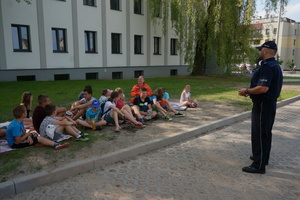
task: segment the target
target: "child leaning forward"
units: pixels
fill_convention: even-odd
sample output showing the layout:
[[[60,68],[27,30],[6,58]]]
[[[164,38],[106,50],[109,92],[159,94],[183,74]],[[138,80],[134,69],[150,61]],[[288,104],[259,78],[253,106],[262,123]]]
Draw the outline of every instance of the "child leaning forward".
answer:
[[[64,117],[57,117],[56,114],[56,106],[52,104],[48,104],[50,105],[46,105],[44,109],[46,114],[47,115],[43,121],[40,126],[40,133],[43,137],[56,141],[64,138],[65,136],[63,135],[64,129],[68,133],[75,137],[76,137],[76,141],[87,141],[90,139],[88,138],[84,137],[88,135],[87,133],[83,133],[76,128],[77,123],[71,119],[72,118],[66,116]]]
[[[69,143],[65,143],[63,144],[55,142],[38,135],[36,132],[26,132],[26,128],[25,130],[24,125],[23,119],[27,117],[26,108],[24,105],[19,105],[13,109],[13,114],[15,118],[10,124],[8,127],[6,137],[7,137],[8,145],[12,148],[22,148],[35,145],[36,144],[40,143],[46,146],[51,146],[55,149],[58,150],[69,146]]]

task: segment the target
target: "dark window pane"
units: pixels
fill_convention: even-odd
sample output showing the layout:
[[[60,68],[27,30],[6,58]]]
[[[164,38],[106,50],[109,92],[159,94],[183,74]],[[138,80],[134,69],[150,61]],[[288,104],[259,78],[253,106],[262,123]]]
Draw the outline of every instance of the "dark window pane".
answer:
[[[116,10],[120,10],[119,0],[110,0],[111,9]]]
[[[142,0],[134,0],[134,13],[137,14],[142,14]]]
[[[142,36],[136,35],[134,37],[134,53],[137,54],[142,54]]]

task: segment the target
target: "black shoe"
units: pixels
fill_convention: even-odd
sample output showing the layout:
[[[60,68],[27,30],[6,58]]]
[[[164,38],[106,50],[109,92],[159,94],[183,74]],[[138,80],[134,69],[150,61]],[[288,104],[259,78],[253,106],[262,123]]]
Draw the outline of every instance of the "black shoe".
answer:
[[[265,170],[261,170],[254,167],[250,165],[251,166],[245,167],[243,167],[242,170],[243,171],[247,173],[252,173],[265,174],[266,171]]]
[[[254,160],[254,158],[252,154],[250,157],[250,160]],[[265,164],[268,165],[268,163]]]

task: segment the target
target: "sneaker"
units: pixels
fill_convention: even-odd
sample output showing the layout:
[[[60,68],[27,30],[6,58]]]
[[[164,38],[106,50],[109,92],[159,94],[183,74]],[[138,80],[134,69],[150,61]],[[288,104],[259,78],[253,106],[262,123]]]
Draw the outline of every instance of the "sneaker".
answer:
[[[63,148],[65,148],[69,146],[69,143],[65,143],[63,144],[59,144],[54,147],[56,149],[54,150],[59,150]]]
[[[76,141],[80,141],[84,142],[89,140],[90,139],[82,136],[80,138],[76,138]]]
[[[102,127],[100,126],[96,126],[96,130],[102,130]]]
[[[83,136],[90,136],[88,135],[90,134],[86,133],[81,132],[80,135]]]
[[[139,127],[143,127],[147,126],[141,123],[138,123],[133,126]]]
[[[142,123],[146,123],[145,122],[144,118],[140,118],[140,120],[138,120]]]
[[[166,115],[165,118],[167,121],[171,121],[173,119],[168,115]]]
[[[181,116],[182,117],[186,115],[179,112],[174,115],[176,116]]]

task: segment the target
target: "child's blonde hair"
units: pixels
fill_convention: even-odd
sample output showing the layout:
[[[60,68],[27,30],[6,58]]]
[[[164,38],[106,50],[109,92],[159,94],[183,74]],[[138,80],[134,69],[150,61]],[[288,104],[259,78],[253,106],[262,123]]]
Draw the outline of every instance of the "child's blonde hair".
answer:
[[[188,87],[190,90],[190,85],[187,85],[185,86],[183,91],[185,91]]]

